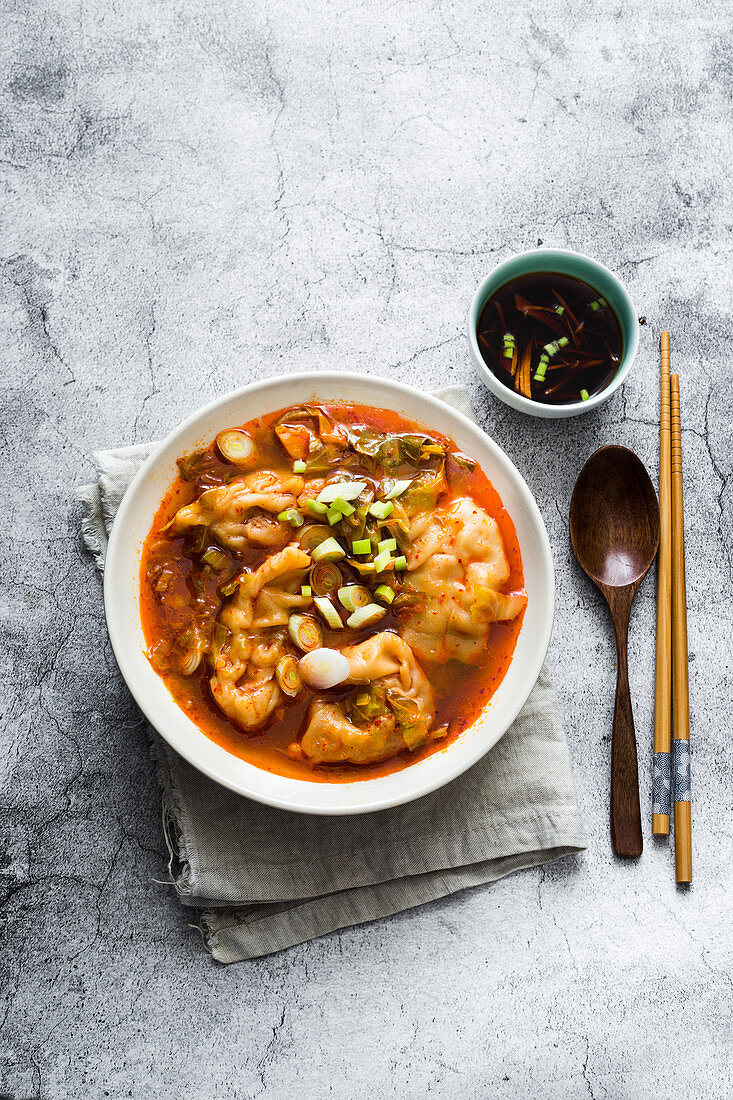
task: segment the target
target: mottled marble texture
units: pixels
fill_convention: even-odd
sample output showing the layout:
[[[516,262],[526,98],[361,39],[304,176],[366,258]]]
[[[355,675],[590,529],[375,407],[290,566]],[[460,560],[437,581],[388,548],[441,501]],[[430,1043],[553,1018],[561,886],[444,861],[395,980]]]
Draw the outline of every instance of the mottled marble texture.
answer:
[[[17,1097],[355,1097],[637,1098],[671,1094],[719,1098],[731,1096],[731,620],[733,411],[730,332],[732,19],[724,1],[549,5],[452,0],[300,5],[289,0],[211,5],[198,0],[5,2],[0,35],[2,430],[3,597],[2,904],[0,1091]],[[73,487],[91,476],[93,449],[160,436],[196,407],[246,378],[333,367],[364,370],[430,387],[466,381],[485,427],[516,461],[538,498],[556,555],[559,605],[550,661],[568,732],[590,844],[586,855],[372,925],[351,929],[262,961],[222,969],[209,959],[165,878],[159,804],[144,725],[117,672],[106,637],[99,581],[81,546]],[[656,475],[656,343],[663,326],[672,329],[674,364],[682,375],[694,753],[695,886],[675,890],[670,847],[649,841],[639,863],[620,866],[609,853],[606,794],[613,692],[612,638],[597,597],[571,562],[565,522],[573,478],[597,443],[631,444]],[[495,261],[539,242],[590,251],[624,277],[646,321],[636,370],[605,409],[568,424],[533,421],[500,407],[478,384],[470,369],[463,327],[472,288]],[[631,676],[640,746],[644,827],[649,813],[654,586],[650,578],[639,593],[631,627]]]

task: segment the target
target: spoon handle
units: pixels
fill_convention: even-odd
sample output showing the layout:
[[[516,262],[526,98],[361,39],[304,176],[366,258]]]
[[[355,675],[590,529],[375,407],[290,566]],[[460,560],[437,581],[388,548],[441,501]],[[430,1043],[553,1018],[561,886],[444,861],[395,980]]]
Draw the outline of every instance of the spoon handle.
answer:
[[[643,845],[641,826],[636,741],[628,678],[627,646],[630,602],[626,605],[615,606],[613,616],[617,649],[617,679],[611,755],[611,794],[610,817],[612,847],[617,856],[625,858],[635,858],[641,855]]]

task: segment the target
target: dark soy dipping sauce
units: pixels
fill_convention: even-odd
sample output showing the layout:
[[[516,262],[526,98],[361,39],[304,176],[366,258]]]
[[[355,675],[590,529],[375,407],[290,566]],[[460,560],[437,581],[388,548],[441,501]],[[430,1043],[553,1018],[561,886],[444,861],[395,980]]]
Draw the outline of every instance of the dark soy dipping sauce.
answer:
[[[538,402],[559,405],[576,402],[603,391],[616,375],[622,356],[623,343],[620,325],[613,311],[599,291],[579,279],[549,271],[522,276],[507,283],[490,298],[482,310],[477,327],[478,342],[484,360],[491,371],[504,385]]]

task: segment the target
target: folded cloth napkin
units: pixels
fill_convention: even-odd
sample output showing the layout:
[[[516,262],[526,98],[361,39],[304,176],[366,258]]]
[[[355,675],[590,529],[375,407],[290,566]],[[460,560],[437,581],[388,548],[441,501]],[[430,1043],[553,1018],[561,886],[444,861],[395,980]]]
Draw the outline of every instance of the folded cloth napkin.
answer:
[[[198,908],[204,940],[215,959],[225,963],[266,955],[344,927],[373,920],[583,849],[585,838],[573,788],[570,760],[551,684],[544,668],[523,710],[495,747],[466,773],[443,788],[412,803],[364,816],[322,817],[292,814],[255,803],[224,789],[194,769],[152,732],[160,767],[167,838],[171,852],[171,879],[184,903]],[[108,533],[127,486],[152,449],[152,443],[95,454],[99,482],[77,492],[85,505],[82,535],[102,570]],[[436,395],[473,418],[466,392],[458,387]]]

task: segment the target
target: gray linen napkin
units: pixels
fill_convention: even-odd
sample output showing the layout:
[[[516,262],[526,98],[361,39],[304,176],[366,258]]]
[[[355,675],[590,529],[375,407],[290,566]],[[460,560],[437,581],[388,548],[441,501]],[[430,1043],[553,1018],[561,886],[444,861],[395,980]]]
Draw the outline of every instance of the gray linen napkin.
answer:
[[[344,927],[373,920],[583,849],[586,842],[573,788],[569,753],[559,720],[553,688],[544,669],[524,708],[500,742],[475,766],[447,786],[408,805],[362,816],[329,818],[292,814],[255,803],[224,789],[195,770],[151,730],[159,762],[167,840],[172,856],[171,879],[183,902],[200,910],[201,930],[212,956],[224,964],[265,955]],[[99,481],[77,491],[85,506],[82,536],[102,571],[108,532],[127,486],[153,447],[150,443],[95,454]],[[465,390],[457,386],[436,395],[474,419]]]

